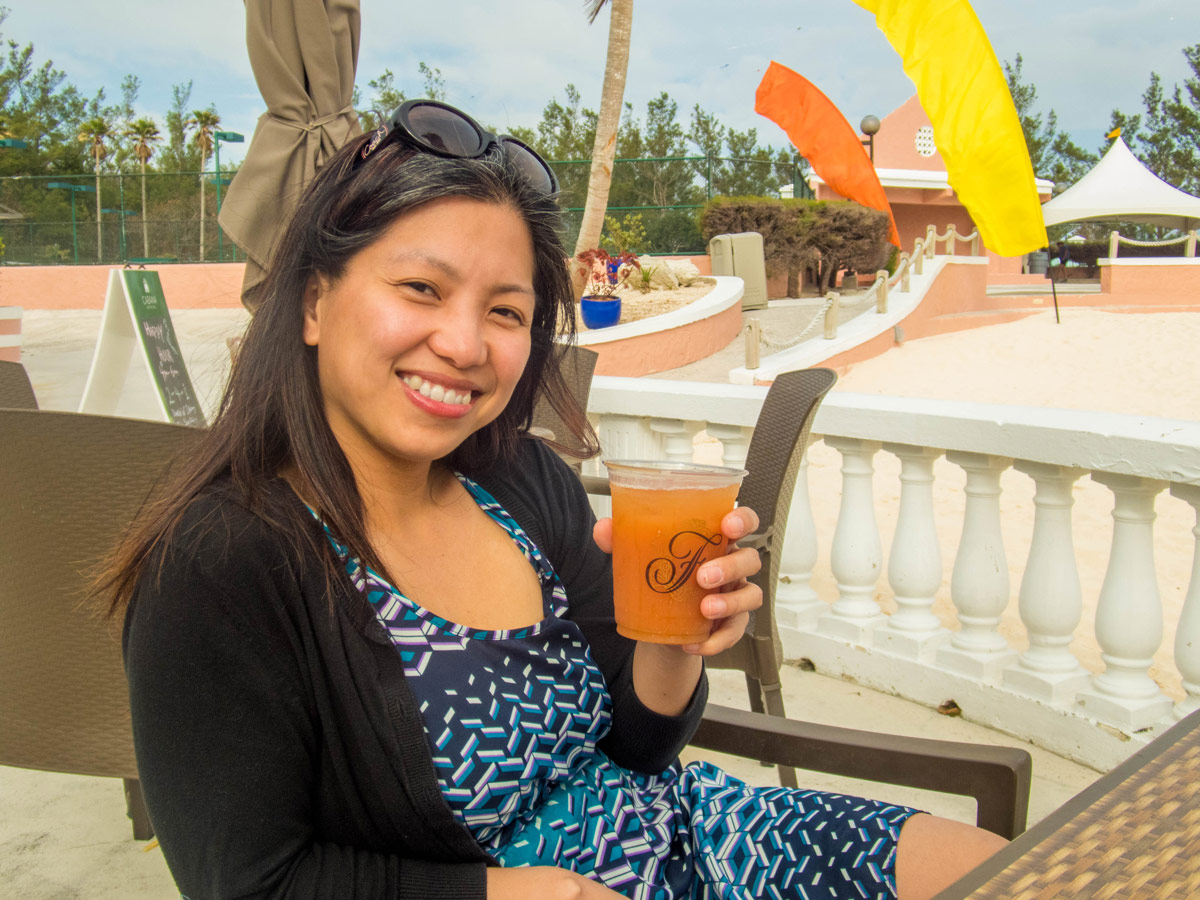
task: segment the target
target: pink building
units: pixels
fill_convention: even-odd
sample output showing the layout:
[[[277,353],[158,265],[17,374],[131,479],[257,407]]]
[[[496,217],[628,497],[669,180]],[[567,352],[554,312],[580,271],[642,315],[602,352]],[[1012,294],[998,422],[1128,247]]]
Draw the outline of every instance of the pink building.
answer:
[[[960,235],[972,234],[976,227],[948,181],[945,164],[934,142],[933,128],[917,97],[913,96],[883,119],[874,140],[874,160],[877,172],[891,205],[903,249],[911,253],[915,240],[925,235],[927,227],[932,224],[943,234],[951,223]],[[1020,281],[1025,257],[1007,258],[989,252],[989,282]],[[814,174],[810,182],[818,199],[843,199]],[[1038,178],[1036,182],[1040,198],[1043,202],[1051,197],[1052,182]]]

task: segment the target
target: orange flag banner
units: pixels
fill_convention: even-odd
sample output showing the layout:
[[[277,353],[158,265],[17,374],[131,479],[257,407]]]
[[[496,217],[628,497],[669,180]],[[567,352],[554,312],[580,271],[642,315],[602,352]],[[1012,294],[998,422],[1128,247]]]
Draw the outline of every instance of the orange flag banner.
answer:
[[[900,248],[900,239],[886,194],[858,134],[833,103],[812,83],[791,69],[772,61],[756,92],[755,110],[780,126],[796,148],[809,162],[817,174],[837,193],[864,206],[886,212],[890,222],[889,242]]]

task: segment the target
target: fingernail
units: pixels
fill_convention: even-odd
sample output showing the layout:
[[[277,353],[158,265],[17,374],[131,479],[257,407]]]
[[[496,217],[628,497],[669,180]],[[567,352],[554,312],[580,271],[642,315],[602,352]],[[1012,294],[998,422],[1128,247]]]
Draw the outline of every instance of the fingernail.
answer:
[[[698,581],[702,586],[709,587],[717,585],[720,581],[721,576],[720,571],[716,566],[709,566],[700,568],[698,575]]]
[[[727,611],[727,605],[725,601],[717,598],[709,598],[705,604],[706,609],[705,611],[707,616],[713,618],[718,618],[724,616]]]

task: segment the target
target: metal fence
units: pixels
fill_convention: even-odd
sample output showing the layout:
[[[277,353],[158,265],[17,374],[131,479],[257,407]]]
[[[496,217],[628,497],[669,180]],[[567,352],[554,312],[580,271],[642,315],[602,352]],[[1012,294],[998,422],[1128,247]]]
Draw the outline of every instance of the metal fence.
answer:
[[[160,263],[240,261],[245,257],[218,225],[217,216],[222,191],[227,191],[230,173],[224,172],[219,186],[213,173],[73,175],[0,177],[0,262],[7,265],[112,264],[150,260]],[[620,159],[615,162],[607,215],[622,223],[636,215],[644,237],[637,251],[660,253],[701,253],[706,250],[699,223],[699,211],[712,196],[778,195],[783,185],[793,185],[797,196],[811,196],[806,180],[807,168],[801,159],[787,163],[747,159],[695,157]],[[560,203],[564,210],[564,243],[573,247],[584,205],[590,160],[552,161],[562,187]]]

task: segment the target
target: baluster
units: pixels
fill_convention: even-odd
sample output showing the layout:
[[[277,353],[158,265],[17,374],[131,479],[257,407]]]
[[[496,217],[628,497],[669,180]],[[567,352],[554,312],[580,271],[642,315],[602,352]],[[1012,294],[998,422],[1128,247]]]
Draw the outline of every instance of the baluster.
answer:
[[[951,595],[961,627],[952,637],[950,646],[939,649],[936,656],[939,667],[990,682],[998,681],[1003,667],[1012,663],[1016,656],[997,629],[1010,598],[1010,579],[1001,528],[1000,497],[1000,477],[1012,463],[1011,459],[970,452],[947,451],[947,460],[965,470],[966,476],[963,528],[951,580]]]
[[[926,255],[925,249],[925,245],[921,240],[917,240],[914,250],[914,273],[917,275],[923,275],[923,266]]]
[[[858,643],[867,643],[873,631],[885,618],[874,598],[876,584],[882,566],[882,552],[873,499],[873,457],[880,447],[879,443],[859,439],[827,436],[824,442],[842,455],[842,497],[831,551],[831,567],[840,593],[829,612],[819,619],[818,632]]]
[[[925,254],[928,258],[932,259],[936,254],[937,231],[935,226],[931,224],[927,226],[925,245]]]
[[[1026,629],[1030,646],[1014,663],[1004,669],[1002,683],[1013,690],[1059,706],[1070,705],[1077,691],[1089,685],[1089,676],[1068,649],[1082,615],[1082,597],[1072,538],[1071,511],[1073,504],[1072,487],[1084,470],[1019,460],[1013,466],[1034,479],[1036,487],[1034,500],[1035,516],[1029,555],[1019,594],[1020,615]]]
[[[952,256],[956,256],[956,245],[957,231],[955,225],[952,223],[948,225],[946,236],[946,254]]]
[[[613,413],[605,413],[600,416],[597,425],[597,432],[601,448],[601,459],[654,459],[660,456],[656,435],[651,431],[647,417]],[[609,497],[593,495],[588,498],[596,515],[602,517],[611,515],[611,501]],[[597,458],[584,464],[594,466],[594,470],[590,473],[604,477],[608,472]]]
[[[658,417],[649,419],[649,429],[660,438],[663,457],[669,461],[690,463],[694,459],[694,437],[704,425],[700,422]]]
[[[931,661],[938,646],[949,638],[949,632],[941,627],[940,620],[931,612],[942,577],[942,561],[934,517],[932,489],[934,463],[942,454],[941,450],[922,446],[884,443],[883,448],[901,459],[901,494],[896,528],[888,560],[888,577],[898,609],[875,633],[875,645],[910,659]]]
[[[876,276],[877,294],[876,308],[878,313],[885,314],[888,312],[889,289],[888,279],[889,277],[886,269],[877,270]]]
[[[1079,693],[1079,704],[1089,714],[1125,730],[1136,730],[1153,725],[1171,711],[1171,701],[1163,694],[1148,672],[1163,636],[1163,613],[1154,564],[1153,542],[1154,500],[1165,486],[1165,482],[1129,475],[1095,472],[1092,479],[1108,487],[1114,495],[1112,546],[1108,565],[1097,605],[1095,631],[1106,670],[1093,678],[1093,687]]]
[[[898,288],[899,292],[909,292],[911,289],[911,280],[912,268],[910,264],[911,260],[908,254],[904,252],[899,259],[899,263],[901,274],[900,284]]]
[[[1177,626],[1174,653],[1176,666],[1182,677],[1183,687],[1188,696],[1175,706],[1175,717],[1180,718],[1200,707],[1200,485],[1171,484],[1171,494],[1189,503],[1198,516],[1193,531],[1195,539],[1192,570],[1189,585],[1180,619]]]
[[[753,428],[742,426],[710,423],[707,428],[707,433],[721,442],[722,446],[722,465],[737,468],[745,468],[749,444],[753,433]]]
[[[792,655],[787,652],[788,631],[812,631],[820,614],[827,611],[827,604],[820,600],[811,585],[811,578],[819,553],[817,533],[809,495],[807,448],[801,458],[780,555],[779,582],[776,587],[776,618],[785,647],[785,656]]]

